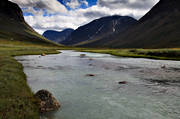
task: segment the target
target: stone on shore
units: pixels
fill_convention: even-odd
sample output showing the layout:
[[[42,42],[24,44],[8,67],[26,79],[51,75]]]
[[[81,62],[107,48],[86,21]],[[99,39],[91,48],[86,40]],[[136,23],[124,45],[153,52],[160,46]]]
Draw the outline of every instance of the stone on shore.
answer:
[[[46,56],[46,54],[44,53],[42,53],[41,56]]]
[[[52,111],[54,111],[60,108],[60,104],[50,92],[46,90],[42,90],[38,91],[35,95],[35,97],[39,99],[40,100],[39,104],[39,108],[41,113]]]

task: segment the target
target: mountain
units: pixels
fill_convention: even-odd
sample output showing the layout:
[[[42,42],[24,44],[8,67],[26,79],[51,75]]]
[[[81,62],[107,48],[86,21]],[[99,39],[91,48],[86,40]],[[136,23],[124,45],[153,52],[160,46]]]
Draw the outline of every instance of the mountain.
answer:
[[[58,45],[48,40],[40,35],[36,32],[25,22],[22,11],[18,5],[14,3],[7,0],[1,0],[0,3],[0,39],[1,43],[3,41],[7,42],[8,41],[12,42],[15,41],[23,41],[23,43],[33,43],[37,44],[52,45]]]
[[[134,18],[126,16],[120,16],[114,15],[116,16],[111,16],[105,17],[98,19],[95,20],[85,25],[80,27],[71,33],[71,34],[67,39],[62,42],[61,43],[65,45],[77,45],[82,44],[80,45],[87,43],[93,42],[98,40],[105,36],[115,33],[117,33],[126,29],[137,22]]]
[[[82,45],[80,46],[87,47],[101,47],[122,48],[169,48],[180,47],[180,0],[160,0],[149,12],[138,21],[135,25],[123,32],[118,34],[114,34],[103,38],[97,41],[87,44]]]
[[[66,29],[60,32],[51,30],[49,30],[45,31],[43,34],[43,36],[50,40],[55,42],[60,43],[66,39],[68,37],[69,37],[74,30],[72,29]]]

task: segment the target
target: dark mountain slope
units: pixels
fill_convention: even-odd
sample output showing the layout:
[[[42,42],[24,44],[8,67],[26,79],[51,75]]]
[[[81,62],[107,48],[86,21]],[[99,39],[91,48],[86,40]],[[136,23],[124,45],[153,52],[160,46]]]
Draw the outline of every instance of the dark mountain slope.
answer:
[[[43,35],[45,37],[50,40],[55,42],[60,43],[66,39],[66,38],[70,36],[70,34],[75,30],[71,29],[66,29],[60,32],[51,30],[49,30],[44,32]]]
[[[117,34],[109,36],[98,41],[93,43],[84,45],[84,46],[89,47],[102,47],[123,48],[165,48],[180,47],[180,0],[160,0],[160,2],[155,5],[145,16],[140,19],[136,25],[120,34]],[[103,42],[106,41],[108,42]]]
[[[87,43],[98,40],[99,39],[105,36],[115,33],[119,32],[127,28],[133,24],[134,24],[138,21],[130,17],[126,16],[107,16],[109,17],[105,17],[98,19],[97,19],[91,22],[90,23],[80,27],[71,34],[66,40],[62,42],[62,44],[69,45],[74,45]]]
[[[3,17],[11,18],[9,19],[14,20],[24,22],[23,14],[21,10],[18,6],[17,4],[10,2],[7,0],[1,0],[0,3],[0,15],[1,19]]]
[[[37,44],[52,45],[56,45],[56,44],[46,39],[33,30],[25,21],[23,15],[22,11],[21,10],[18,5],[7,0],[1,0],[0,3],[0,40],[11,41],[22,41],[25,43],[33,43]]]

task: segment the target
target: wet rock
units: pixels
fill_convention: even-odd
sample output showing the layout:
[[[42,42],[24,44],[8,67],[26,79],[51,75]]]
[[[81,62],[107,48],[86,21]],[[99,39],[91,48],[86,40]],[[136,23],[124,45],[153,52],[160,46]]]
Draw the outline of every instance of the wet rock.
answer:
[[[88,59],[91,61],[94,59],[90,58]]]
[[[127,81],[121,81],[119,82],[117,83],[119,84],[127,84]]]
[[[96,75],[94,74],[87,74],[86,76],[92,77]]]
[[[166,69],[166,66],[164,65],[160,67],[163,69]]]
[[[46,56],[46,54],[44,53],[42,53],[41,56]]]
[[[85,54],[80,54],[80,57],[83,58],[87,55]]]
[[[89,66],[93,66],[93,64],[89,64]]]
[[[35,95],[35,97],[39,99],[40,100],[39,104],[40,112],[42,113],[52,111],[54,111],[60,108],[60,104],[50,92],[46,90],[42,90],[38,91]]]

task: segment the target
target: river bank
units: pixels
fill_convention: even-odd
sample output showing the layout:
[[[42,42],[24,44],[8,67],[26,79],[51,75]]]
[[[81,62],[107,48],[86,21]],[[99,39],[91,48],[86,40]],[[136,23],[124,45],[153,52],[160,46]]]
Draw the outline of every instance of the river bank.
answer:
[[[37,102],[33,95],[34,95],[31,90],[27,84],[26,76],[23,71],[23,65],[18,62],[14,58],[14,56],[29,55],[39,55],[43,53],[45,54],[60,53],[57,51],[58,47],[47,46],[28,44],[23,44],[23,45],[15,43],[10,43],[12,44],[0,44],[0,95],[0,118],[3,119],[38,119],[40,118],[39,111],[36,104]]]
[[[134,49],[136,48],[132,49],[118,49],[102,48],[81,48],[69,47],[60,48],[63,50],[73,50],[71,49],[83,52],[101,53],[110,54],[115,56],[124,57],[142,58],[156,59],[163,60],[175,60],[179,61],[180,59],[180,48],[169,48],[153,49]]]

